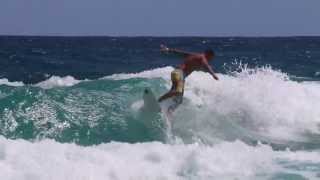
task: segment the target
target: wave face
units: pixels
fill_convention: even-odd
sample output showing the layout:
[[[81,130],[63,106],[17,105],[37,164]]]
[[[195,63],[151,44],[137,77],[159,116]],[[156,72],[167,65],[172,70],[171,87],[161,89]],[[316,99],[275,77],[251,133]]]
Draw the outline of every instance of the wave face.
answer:
[[[173,127],[172,132],[184,142],[191,143],[196,139],[208,144],[213,144],[220,141],[241,139],[246,142],[255,144],[259,141],[265,143],[272,144],[276,148],[288,147],[293,148],[318,148],[320,105],[320,84],[316,82],[294,82],[284,73],[273,70],[269,67],[251,69],[244,68],[239,72],[219,75],[221,80],[216,82],[206,73],[196,72],[187,78],[184,102],[178,109],[172,118]],[[117,74],[96,80],[88,80],[80,81],[70,77],[54,77],[34,85],[12,86],[2,85],[0,89],[1,95],[0,115],[1,119],[1,134],[8,138],[38,139],[51,138],[61,142],[75,142],[82,145],[98,144],[111,141],[136,142],[142,142],[156,140],[163,140],[164,135],[161,129],[162,125],[151,127],[145,125],[146,119],[142,119],[139,115],[139,108],[142,102],[142,92],[145,87],[151,87],[158,97],[170,87],[169,73],[173,68],[167,67],[134,74]],[[158,117],[157,121],[163,121],[162,117]],[[152,129],[158,129],[156,134]]]
[[[149,140],[158,140],[160,137],[146,133],[148,131],[139,120],[137,116],[137,112],[130,106],[137,101],[141,100],[144,87],[150,87],[156,90],[155,92],[164,91],[164,87],[161,86],[162,79],[150,79],[136,78],[124,80],[101,80],[85,81],[78,83],[78,80],[73,80],[79,84],[71,82],[72,78],[62,78],[54,77],[33,86],[27,85],[19,87],[15,87],[3,85],[0,87],[1,97],[0,113],[1,134],[8,138],[38,139],[51,138],[61,142],[74,142],[84,145],[97,144],[113,140],[129,142],[141,142]],[[75,85],[69,87],[70,83]]]

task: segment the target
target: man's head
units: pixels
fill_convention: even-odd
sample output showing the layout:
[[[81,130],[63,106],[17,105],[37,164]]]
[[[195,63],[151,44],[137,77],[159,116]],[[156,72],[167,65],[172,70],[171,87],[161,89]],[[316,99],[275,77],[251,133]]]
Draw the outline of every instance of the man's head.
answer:
[[[204,53],[205,55],[207,60],[210,60],[214,58],[215,56],[215,52],[211,49],[207,49],[207,51],[206,49]]]

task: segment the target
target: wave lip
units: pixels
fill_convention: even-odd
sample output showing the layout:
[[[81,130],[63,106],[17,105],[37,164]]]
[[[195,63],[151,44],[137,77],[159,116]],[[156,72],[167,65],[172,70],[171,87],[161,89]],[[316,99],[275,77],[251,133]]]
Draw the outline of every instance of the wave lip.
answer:
[[[116,80],[124,80],[134,78],[162,78],[166,80],[170,80],[168,74],[172,71],[173,67],[165,67],[163,68],[158,68],[150,70],[148,70],[136,73],[128,73],[112,74],[114,75],[106,76],[99,79]],[[35,84],[32,86],[39,87],[45,89],[49,89],[57,87],[68,87],[73,86],[81,82],[86,81],[90,81],[87,79],[83,80],[79,80],[75,78],[72,76],[68,75],[63,77],[57,76],[51,76],[50,78]],[[4,79],[0,79],[0,85],[4,85],[16,87],[24,86],[25,84],[22,82],[11,82],[6,78],[2,78]]]
[[[108,76],[106,76],[100,79],[105,79],[120,80],[134,78],[162,78],[166,80],[169,80],[170,76],[169,76],[173,68],[169,66],[166,67],[153,69],[144,71],[137,73],[127,73],[115,74]]]

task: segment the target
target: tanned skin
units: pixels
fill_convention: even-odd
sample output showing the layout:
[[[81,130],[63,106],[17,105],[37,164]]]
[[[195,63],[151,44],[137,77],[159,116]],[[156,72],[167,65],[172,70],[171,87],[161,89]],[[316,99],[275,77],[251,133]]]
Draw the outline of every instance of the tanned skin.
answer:
[[[214,53],[207,52],[203,53],[193,53],[180,50],[176,49],[172,49],[165,46],[166,45],[161,45],[160,48],[161,52],[167,53],[171,53],[176,54],[182,56],[184,61],[178,68],[182,70],[185,74],[185,78],[189,75],[194,71],[202,71],[210,73],[215,80],[219,80],[219,79],[208,62],[214,59]],[[160,102],[170,97],[180,95],[181,93],[174,91],[174,90],[177,85],[178,84],[173,83],[172,86],[171,90],[167,93],[160,97],[158,101]]]

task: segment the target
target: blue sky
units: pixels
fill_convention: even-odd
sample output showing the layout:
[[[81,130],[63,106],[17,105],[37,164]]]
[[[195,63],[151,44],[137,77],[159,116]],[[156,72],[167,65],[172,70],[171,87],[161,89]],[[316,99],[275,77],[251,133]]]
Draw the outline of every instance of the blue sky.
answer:
[[[320,0],[0,0],[0,34],[13,35],[100,35],[123,36],[283,36],[306,35],[320,35]]]

